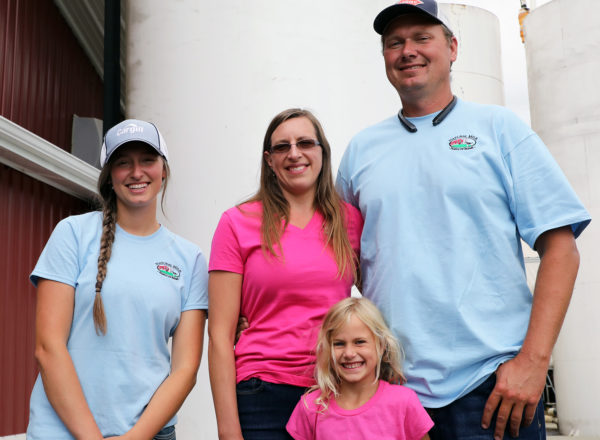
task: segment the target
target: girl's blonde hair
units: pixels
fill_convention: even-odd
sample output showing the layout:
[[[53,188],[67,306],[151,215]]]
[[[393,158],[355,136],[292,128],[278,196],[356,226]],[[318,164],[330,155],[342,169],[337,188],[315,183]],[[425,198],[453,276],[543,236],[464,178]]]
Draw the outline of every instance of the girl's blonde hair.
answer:
[[[338,276],[342,277],[349,273],[353,275],[356,284],[359,280],[357,258],[349,240],[346,229],[346,213],[341,199],[337,193],[333,182],[330,146],[323,129],[316,117],[308,110],[297,108],[291,108],[281,112],[273,118],[268,127],[263,140],[260,186],[258,192],[246,202],[260,201],[262,205],[261,237],[263,249],[271,255],[283,257],[275,252],[275,245],[280,246],[280,237],[289,220],[289,204],[284,195],[277,178],[268,163],[264,153],[271,153],[271,138],[273,133],[282,123],[295,118],[305,117],[309,120],[314,128],[316,136],[322,148],[322,167],[317,179],[317,185],[314,204],[315,208],[324,216],[324,226],[323,230],[326,246],[331,246],[338,269]],[[285,223],[283,230],[280,223],[283,219]]]
[[[324,319],[319,333],[316,351],[316,359],[315,376],[317,384],[311,388],[308,392],[319,389],[321,393],[320,397],[316,399],[316,404],[320,407],[319,412],[327,410],[331,396],[339,396],[339,387],[341,380],[336,370],[336,360],[334,354],[333,342],[335,334],[341,330],[349,321],[351,316],[355,316],[367,326],[374,336],[377,356],[380,360],[375,370],[375,381],[382,379],[391,383],[404,383],[406,380],[402,372],[402,362],[403,352],[397,340],[387,326],[381,313],[371,301],[363,297],[351,297],[343,300],[331,307]]]
[[[97,184],[99,196],[99,202],[101,206],[103,214],[102,225],[102,232],[100,242],[100,251],[98,259],[98,267],[95,288],[95,295],[93,307],[93,318],[95,329],[97,334],[106,334],[107,328],[107,323],[101,293],[102,286],[107,274],[107,264],[111,256],[112,246],[114,241],[117,219],[117,197],[112,185],[111,176],[111,172],[114,161],[119,155],[113,154],[109,160],[103,167],[100,173]],[[156,153],[163,162],[165,173],[165,177],[162,184],[161,208],[164,214],[164,200],[168,181],[170,173],[169,167],[165,159],[157,153]],[[118,148],[126,147],[127,143]]]

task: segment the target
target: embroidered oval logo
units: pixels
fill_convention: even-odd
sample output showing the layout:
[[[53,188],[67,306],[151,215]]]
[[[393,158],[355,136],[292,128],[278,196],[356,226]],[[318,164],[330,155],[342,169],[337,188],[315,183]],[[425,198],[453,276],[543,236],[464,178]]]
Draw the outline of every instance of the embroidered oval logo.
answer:
[[[164,276],[177,280],[179,279],[181,272],[180,268],[175,265],[165,262],[159,262],[155,264],[159,273]]]
[[[450,149],[455,150],[464,150],[473,149],[477,142],[477,137],[470,135],[460,135],[462,136],[457,136],[451,139],[450,139],[449,143]]]

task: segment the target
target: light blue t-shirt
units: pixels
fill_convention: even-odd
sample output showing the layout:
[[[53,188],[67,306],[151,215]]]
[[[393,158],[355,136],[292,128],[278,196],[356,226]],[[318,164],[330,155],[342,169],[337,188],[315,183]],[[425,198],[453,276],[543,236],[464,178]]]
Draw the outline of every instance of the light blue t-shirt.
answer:
[[[375,302],[406,350],[405,371],[409,386],[415,390],[425,407],[443,407],[474,389],[503,362],[517,354],[525,337],[533,298],[527,287],[520,237],[532,247],[541,233],[570,224],[576,238],[590,221],[590,217],[539,137],[512,113],[503,107],[475,104],[459,100],[455,108],[439,126],[432,126],[433,115],[410,119],[419,130],[415,133],[408,132],[394,116],[359,133],[351,142],[341,162],[336,185],[344,200],[359,208],[365,220],[361,243],[363,294]]]
[[[40,278],[57,281],[75,287],[75,300],[72,324],[67,346],[89,407],[103,435],[108,436],[124,434],[135,424],[154,393],[170,372],[170,355],[167,343],[177,327],[182,312],[194,309],[208,309],[206,260],[197,246],[162,227],[152,235],[142,237],[129,234],[117,225],[111,256],[107,266],[107,276],[101,289],[107,322],[107,333],[103,337],[96,334],[92,316],[100,241],[102,215],[99,211],[65,218],[56,226],[30,277],[35,286]],[[57,415],[47,399],[41,379],[38,375],[31,397],[29,425],[27,435],[29,440],[41,439],[48,440],[73,438]],[[176,423],[175,416],[166,426]]]

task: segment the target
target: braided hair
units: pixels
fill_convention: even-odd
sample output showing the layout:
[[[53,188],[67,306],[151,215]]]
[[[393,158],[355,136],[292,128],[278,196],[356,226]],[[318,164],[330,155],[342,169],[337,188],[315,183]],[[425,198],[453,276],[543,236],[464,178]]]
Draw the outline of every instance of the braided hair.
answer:
[[[100,174],[98,182],[98,190],[101,199],[103,215],[102,224],[102,232],[100,242],[100,251],[98,259],[98,268],[95,289],[95,295],[93,309],[93,317],[95,329],[97,334],[106,334],[107,325],[101,293],[102,286],[106,277],[107,269],[107,264],[110,258],[115,235],[117,216],[117,211],[116,194],[113,189],[110,176],[112,161],[104,166]]]

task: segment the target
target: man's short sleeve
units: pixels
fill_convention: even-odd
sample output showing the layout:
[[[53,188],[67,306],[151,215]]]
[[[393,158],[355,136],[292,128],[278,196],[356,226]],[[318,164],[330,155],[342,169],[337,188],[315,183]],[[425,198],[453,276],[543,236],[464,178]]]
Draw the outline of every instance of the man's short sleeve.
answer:
[[[511,208],[521,237],[533,248],[537,239],[543,232],[560,227],[570,225],[576,238],[590,222],[590,217],[562,171],[546,147],[538,136],[532,133],[524,139],[510,151],[504,157],[512,178],[513,194]]]

